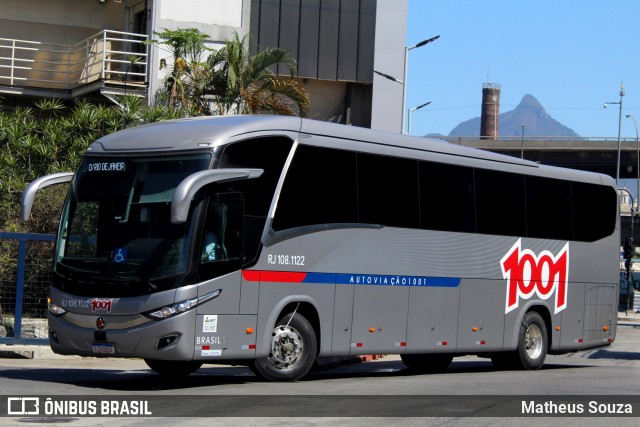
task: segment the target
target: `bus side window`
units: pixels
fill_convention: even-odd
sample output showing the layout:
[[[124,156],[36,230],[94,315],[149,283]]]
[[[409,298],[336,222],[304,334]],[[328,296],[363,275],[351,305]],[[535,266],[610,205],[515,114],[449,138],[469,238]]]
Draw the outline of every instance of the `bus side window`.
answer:
[[[217,242],[217,238],[216,234],[212,231],[207,231],[205,235],[203,246],[203,249],[201,257],[201,261],[204,262],[216,261],[219,257],[219,247]]]
[[[210,201],[207,212],[201,247],[200,260],[203,263],[207,263],[221,261],[226,261],[232,259],[240,259],[242,256],[242,204],[241,200],[229,200],[225,201]]]
[[[199,256],[199,266],[197,270],[197,281],[205,281],[240,269],[243,261],[243,224],[244,214],[242,197],[239,192],[213,195],[212,200],[208,205],[203,231],[199,247],[197,247],[196,256]]]
[[[211,202],[208,207],[201,253],[201,262],[213,262],[225,259],[224,252],[225,233],[228,207],[224,202]]]

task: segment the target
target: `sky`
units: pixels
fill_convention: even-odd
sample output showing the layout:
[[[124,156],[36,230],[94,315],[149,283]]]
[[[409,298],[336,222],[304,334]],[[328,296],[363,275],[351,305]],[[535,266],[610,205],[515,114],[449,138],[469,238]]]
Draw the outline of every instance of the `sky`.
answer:
[[[489,82],[501,84],[500,114],[514,109],[526,94],[534,95],[550,116],[582,136],[618,138],[619,105],[603,108],[604,102],[619,102],[621,82],[624,86],[621,134],[623,138],[636,138],[636,132],[633,121],[624,115],[631,114],[640,125],[640,0],[408,0],[407,47],[439,34],[439,40],[409,51],[406,109],[428,102],[432,104],[411,113],[411,134],[416,135],[435,133],[446,135],[460,122],[480,116],[483,83]]]

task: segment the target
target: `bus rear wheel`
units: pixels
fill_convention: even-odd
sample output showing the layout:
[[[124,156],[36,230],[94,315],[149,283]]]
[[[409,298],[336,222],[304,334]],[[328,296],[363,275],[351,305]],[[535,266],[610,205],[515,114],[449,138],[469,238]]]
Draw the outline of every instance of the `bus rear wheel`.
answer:
[[[182,376],[186,376],[194,372],[202,366],[202,363],[197,361],[175,361],[161,360],[145,359],[146,364],[155,372],[162,375],[177,377]]]
[[[317,351],[317,341],[315,331],[307,319],[299,313],[289,313],[278,320],[273,330],[270,342],[269,356],[257,359],[252,363],[251,368],[254,373],[260,377],[269,381],[295,381],[306,375],[315,362]]]
[[[536,370],[542,367],[546,358],[548,341],[546,326],[544,320],[538,312],[528,312],[521,323],[518,344],[518,348],[519,362],[523,369],[530,370]]]
[[[402,354],[401,357],[402,362],[410,369],[420,372],[437,372],[444,371],[452,363],[453,356],[449,354]]]
[[[540,369],[543,365],[547,355],[548,337],[547,329],[544,320],[540,314],[536,312],[529,312],[524,317],[520,326],[518,341],[518,347],[516,351],[496,354],[491,357],[492,362],[498,369],[514,369],[535,370]]]

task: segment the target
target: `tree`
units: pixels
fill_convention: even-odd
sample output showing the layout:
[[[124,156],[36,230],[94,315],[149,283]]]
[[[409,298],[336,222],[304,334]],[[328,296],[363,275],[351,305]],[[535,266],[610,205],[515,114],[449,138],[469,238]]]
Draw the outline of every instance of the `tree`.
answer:
[[[0,111],[0,203],[0,230],[14,232],[55,233],[60,217],[55,213],[60,211],[67,189],[64,185],[50,186],[38,192],[31,214],[31,220],[26,224],[19,220],[19,198],[28,183],[40,176],[63,171],[75,171],[82,156],[92,142],[102,136],[115,131],[140,124],[170,118],[180,117],[180,112],[164,107],[148,107],[142,104],[141,99],[133,96],[124,96],[117,99],[118,105],[94,104],[85,100],[79,100],[69,106],[56,99],[42,99],[34,103],[34,107],[18,107],[14,112]],[[40,312],[34,312],[34,307],[45,307],[47,288],[42,285],[50,275],[52,243],[40,242],[36,245],[29,245],[29,265],[24,293],[26,303],[23,314],[41,316]],[[18,247],[15,241],[3,240],[0,244],[0,283],[15,283],[15,274],[18,256]],[[4,298],[15,299],[12,293],[4,293],[0,284],[0,307]]]
[[[297,73],[296,61],[288,52],[280,48],[267,48],[255,54],[250,54],[248,34],[241,39],[237,33],[219,50],[208,49],[204,43],[208,36],[196,29],[165,30],[155,34],[161,37],[162,41],[154,40],[150,42],[166,45],[173,57],[173,64],[160,97],[161,101],[169,107],[183,109],[190,115],[269,113],[306,116],[310,105],[309,95],[297,81],[292,79]],[[282,64],[290,70],[290,79],[279,78],[272,70],[278,64]],[[161,68],[169,67],[166,61],[161,61]]]
[[[309,95],[299,83],[292,79],[281,79],[271,70],[278,64],[283,64],[289,69],[290,77],[294,77],[297,72],[296,60],[285,50],[280,48],[268,48],[251,55],[249,51],[249,35],[245,35],[241,40],[236,32],[232,40],[226,40],[225,47],[216,55],[211,55],[208,59],[209,68],[218,72],[207,89],[217,96],[218,114],[240,114],[268,112],[277,114],[305,116],[309,109],[310,103]]]
[[[165,29],[161,32],[153,32],[162,40],[150,40],[149,43],[161,44],[166,46],[171,54],[173,62],[170,66],[165,59],[160,61],[160,69],[166,68],[170,71],[165,83],[165,88],[160,94],[161,102],[173,109],[183,110],[190,115],[199,115],[209,113],[202,94],[202,85],[198,82],[203,74],[204,54],[211,49],[206,47],[205,42],[208,36],[195,28],[187,29],[169,30]]]
[[[146,107],[140,98],[131,95],[117,97],[118,105],[97,104],[81,99],[68,106],[56,99],[42,99],[34,103],[34,107],[18,107],[14,112],[0,112],[0,201],[0,208],[4,214],[0,218],[0,230],[25,231],[40,233],[53,233],[56,229],[58,217],[50,214],[59,210],[65,191],[56,186],[38,193],[38,201],[34,206],[31,222],[25,224],[19,221],[19,197],[28,183],[40,176],[63,171],[74,171],[78,166],[82,156],[91,143],[102,136],[129,127],[145,123],[183,116],[178,111],[165,107]]]

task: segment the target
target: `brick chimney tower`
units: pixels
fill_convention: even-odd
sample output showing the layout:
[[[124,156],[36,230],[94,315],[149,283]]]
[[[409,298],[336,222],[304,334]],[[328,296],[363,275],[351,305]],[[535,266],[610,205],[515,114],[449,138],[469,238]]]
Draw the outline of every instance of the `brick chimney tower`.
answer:
[[[483,88],[480,135],[482,139],[496,139],[499,135],[499,109],[500,89],[500,85],[496,83],[484,83]]]

